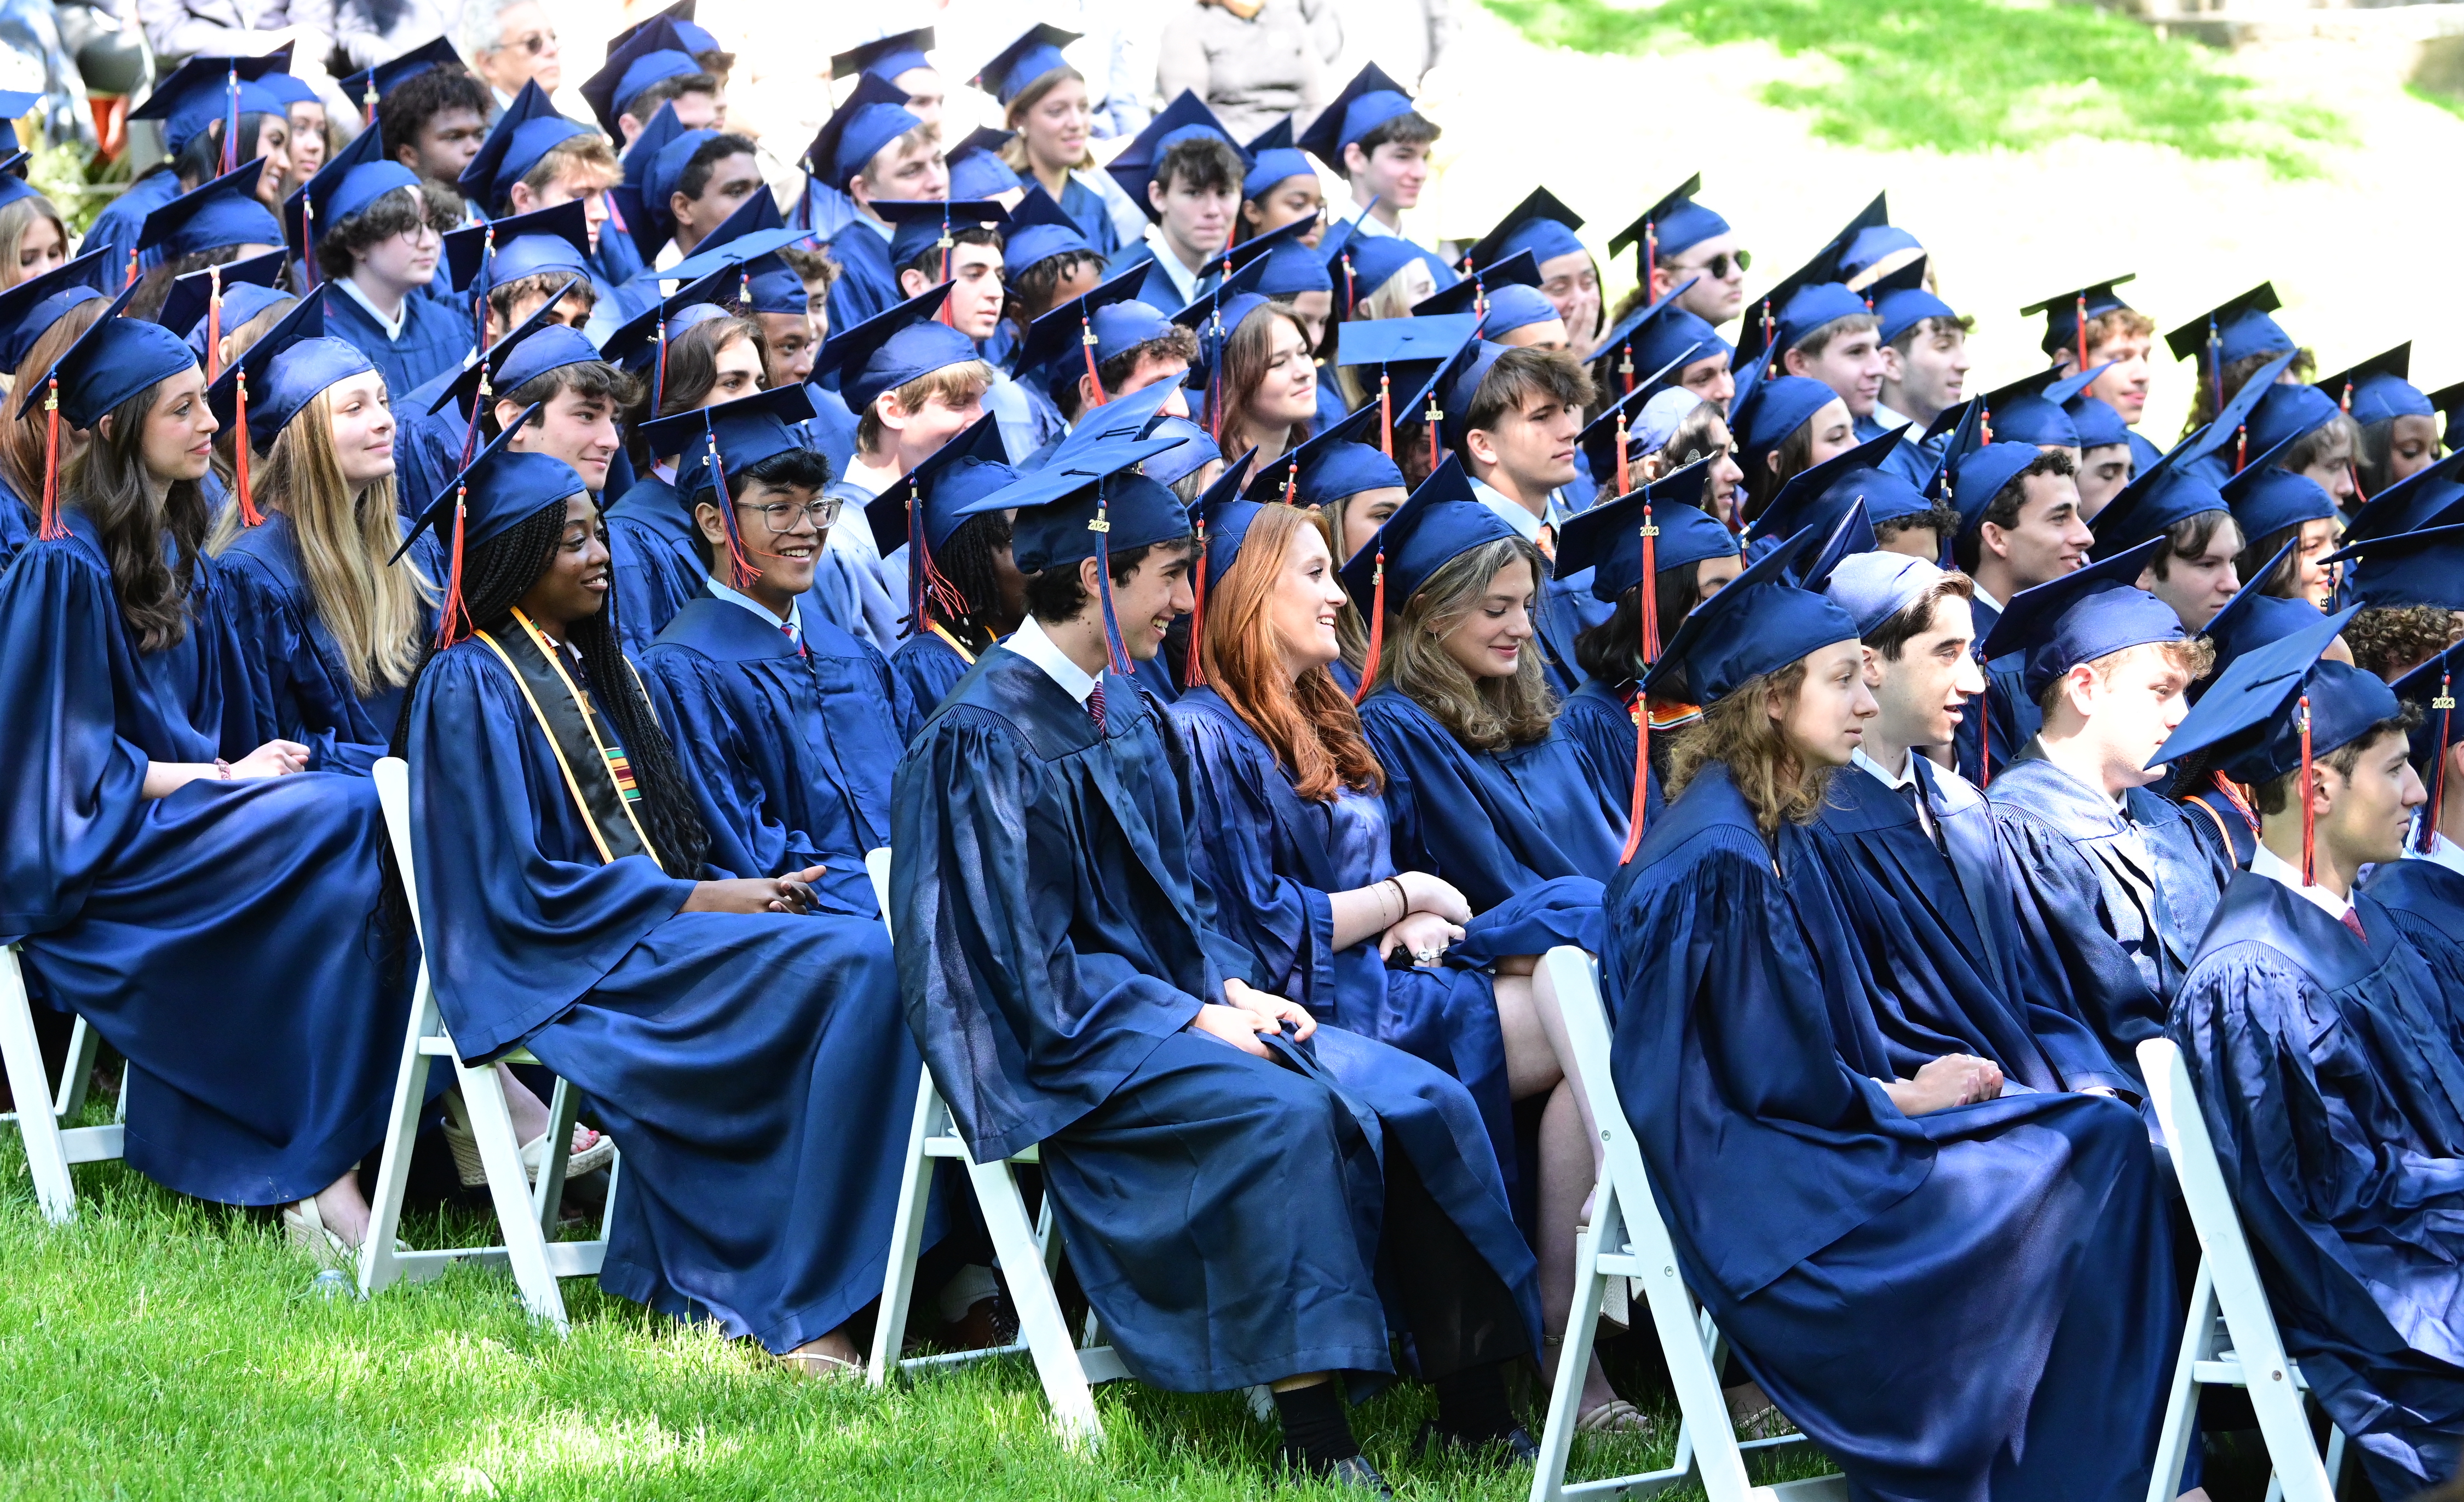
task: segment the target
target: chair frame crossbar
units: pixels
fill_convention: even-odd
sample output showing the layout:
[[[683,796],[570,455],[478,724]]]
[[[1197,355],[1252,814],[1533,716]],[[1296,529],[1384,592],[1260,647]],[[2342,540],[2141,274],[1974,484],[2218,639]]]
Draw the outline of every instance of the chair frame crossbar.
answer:
[[[0,1113],[0,1120],[17,1122],[41,1212],[54,1225],[67,1224],[77,1219],[76,1190],[69,1167],[77,1164],[121,1160],[123,1156],[127,1080],[125,1073],[114,1121],[106,1125],[67,1126],[82,1111],[101,1038],[81,1014],[76,1018],[61,1077],[55,1088],[43,1060],[16,945],[0,948],[0,1059],[14,1101],[49,1101],[51,1109]]]

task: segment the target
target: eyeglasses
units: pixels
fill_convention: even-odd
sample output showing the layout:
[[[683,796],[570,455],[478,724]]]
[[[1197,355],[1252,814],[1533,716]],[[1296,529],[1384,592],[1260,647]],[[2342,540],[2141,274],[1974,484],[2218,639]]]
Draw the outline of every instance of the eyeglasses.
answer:
[[[558,44],[558,34],[552,30],[526,34],[511,45],[519,46],[528,55],[536,57],[549,48]]]
[[[842,501],[825,497],[809,503],[775,502],[746,509],[758,512],[770,533],[782,535],[792,533],[800,517],[808,519],[815,530],[825,531],[834,525],[842,511]]]
[[[1729,274],[1732,260],[1735,272],[1742,272],[1751,268],[1752,256],[1749,250],[1740,250],[1716,253],[1698,267],[1688,268],[1683,267],[1671,268],[1681,272],[1690,270],[1705,272],[1713,280],[1726,280]]]

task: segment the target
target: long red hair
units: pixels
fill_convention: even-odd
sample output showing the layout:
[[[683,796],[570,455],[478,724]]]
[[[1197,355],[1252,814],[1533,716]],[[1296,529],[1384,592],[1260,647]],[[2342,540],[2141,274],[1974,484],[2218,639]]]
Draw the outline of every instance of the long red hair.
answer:
[[[1206,683],[1271,747],[1281,764],[1292,773],[1295,791],[1304,798],[1327,803],[1345,788],[1372,794],[1382,789],[1383,772],[1366,742],[1353,702],[1325,666],[1312,667],[1294,680],[1287,676],[1268,613],[1272,596],[1303,536],[1312,533],[1327,549],[1330,571],[1334,567],[1328,524],[1315,513],[1278,504],[1267,506],[1248,529],[1236,560],[1208,591],[1200,654]]]

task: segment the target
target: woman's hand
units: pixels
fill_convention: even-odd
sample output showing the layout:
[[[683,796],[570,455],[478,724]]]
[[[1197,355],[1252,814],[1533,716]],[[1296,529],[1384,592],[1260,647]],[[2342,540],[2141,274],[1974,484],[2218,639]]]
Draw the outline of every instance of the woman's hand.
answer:
[[[804,914],[814,910],[815,901],[810,883],[825,869],[817,865],[778,878],[739,879],[698,882],[679,911]]]
[[[230,764],[231,778],[241,780],[287,775],[304,771],[310,755],[309,747],[277,738],[264,744],[244,757]]]
[[[1440,964],[1446,948],[1462,940],[1464,929],[1432,913],[1416,912],[1388,928],[1378,942],[1380,960],[1388,959],[1398,948],[1405,950],[1417,966],[1432,968]]]
[[[1238,1009],[1250,1012],[1262,1022],[1259,1032],[1276,1032],[1286,1021],[1293,1024],[1295,1040],[1306,1040],[1315,1032],[1316,1020],[1307,1010],[1281,996],[1259,990],[1239,980],[1227,978],[1223,984],[1227,1003]]]
[[[1472,914],[1466,900],[1459,890],[1445,882],[1425,872],[1397,872],[1395,879],[1404,891],[1411,914],[1431,914],[1458,926],[1471,921]]]
[[[1903,1114],[1912,1117],[1965,1104],[1996,1099],[2002,1091],[2003,1078],[2000,1068],[1988,1059],[1967,1055],[1951,1055],[1935,1057],[1921,1068],[1913,1080],[1885,1081],[1884,1088]]]
[[[1243,1007],[1202,1004],[1198,1014],[1188,1025],[1190,1030],[1212,1035],[1252,1056],[1263,1058],[1272,1056],[1257,1035],[1262,1033],[1274,1030],[1275,1023]]]

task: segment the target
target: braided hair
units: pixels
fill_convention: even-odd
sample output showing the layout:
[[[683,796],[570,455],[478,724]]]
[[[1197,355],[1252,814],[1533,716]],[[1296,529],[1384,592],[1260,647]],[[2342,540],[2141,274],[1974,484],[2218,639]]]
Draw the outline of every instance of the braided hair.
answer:
[[[579,653],[599,710],[610,721],[627,752],[641,797],[637,812],[665,872],[682,881],[697,878],[710,843],[688,779],[619,645],[613,590],[602,610],[572,624],[567,641]],[[566,499],[560,498],[487,542],[466,549],[463,593],[471,620],[483,629],[498,630],[509,624],[514,607],[542,576],[561,542],[566,523]],[[406,691],[403,710],[389,748],[395,756],[405,756],[418,684],[437,652],[431,642]]]
[[[1012,545],[1013,523],[1002,512],[993,511],[965,519],[933,556],[934,565],[965,600],[969,608],[957,618],[941,621],[973,651],[986,651],[1018,624],[1003,602],[1001,584],[995,566],[997,557]],[[927,613],[939,620],[939,613],[928,600]]]

